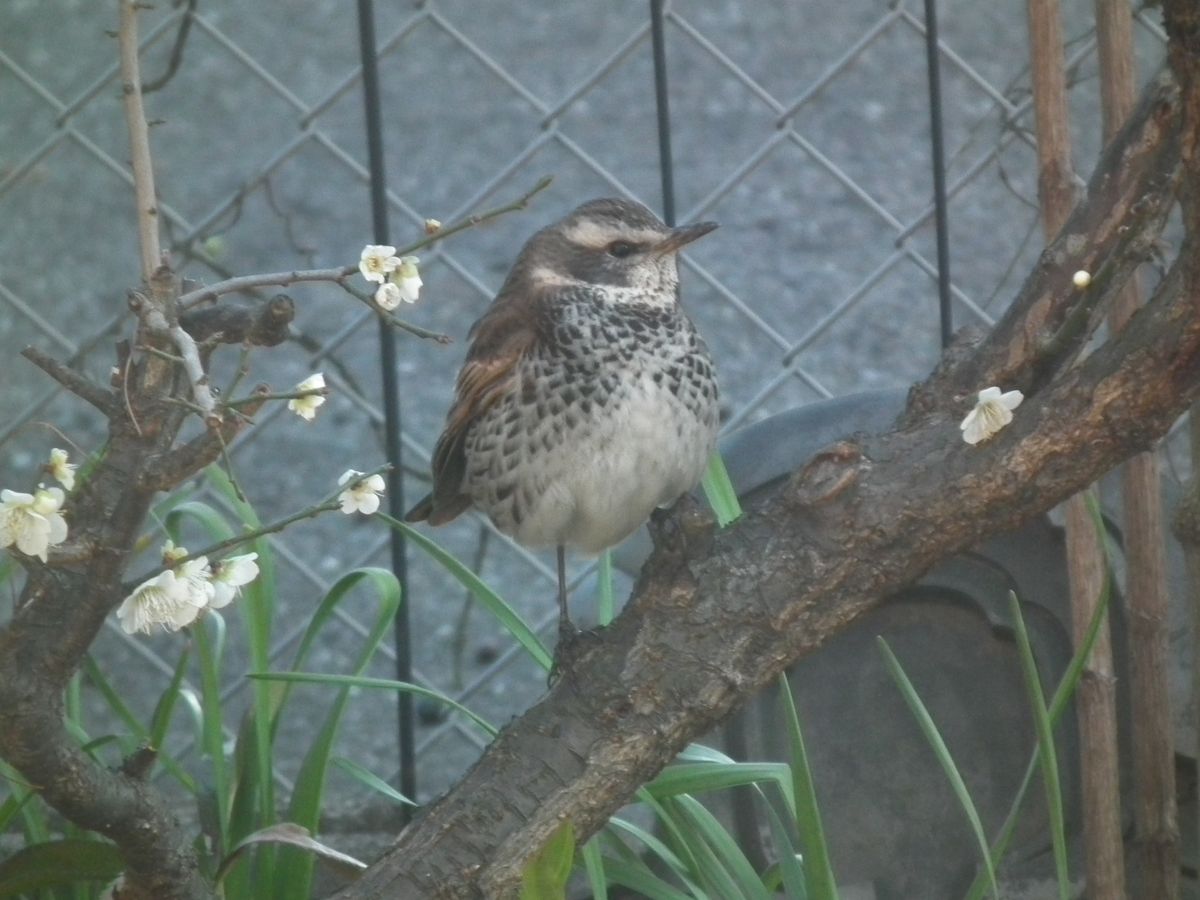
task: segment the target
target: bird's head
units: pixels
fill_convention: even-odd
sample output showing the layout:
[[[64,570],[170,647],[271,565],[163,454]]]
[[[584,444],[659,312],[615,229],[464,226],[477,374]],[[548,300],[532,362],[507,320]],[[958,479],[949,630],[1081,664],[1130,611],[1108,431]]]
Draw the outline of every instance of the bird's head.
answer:
[[[678,281],[676,254],[681,248],[717,228],[716,223],[706,222],[672,228],[639,203],[622,199],[597,199],[584,204],[559,221],[535,234],[522,251],[517,270],[540,286],[569,286],[575,284],[616,288],[612,295],[642,302],[653,296],[664,296],[664,302],[673,302]]]

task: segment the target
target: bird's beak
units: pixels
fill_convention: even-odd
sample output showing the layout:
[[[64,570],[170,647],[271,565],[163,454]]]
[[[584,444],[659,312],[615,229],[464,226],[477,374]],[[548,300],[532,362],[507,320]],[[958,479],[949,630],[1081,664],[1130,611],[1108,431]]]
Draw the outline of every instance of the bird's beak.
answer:
[[[655,252],[660,255],[664,255],[676,252],[684,246],[715,230],[719,225],[714,222],[702,222],[672,229],[669,235],[655,247]]]

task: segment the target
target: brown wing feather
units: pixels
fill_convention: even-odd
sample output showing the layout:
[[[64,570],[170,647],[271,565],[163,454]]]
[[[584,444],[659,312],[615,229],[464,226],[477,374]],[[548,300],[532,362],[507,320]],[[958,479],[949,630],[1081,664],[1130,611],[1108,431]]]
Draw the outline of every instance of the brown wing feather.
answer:
[[[531,307],[536,301],[531,295],[520,296],[503,290],[486,314],[473,325],[469,334],[471,344],[456,383],[455,399],[448,413],[446,425],[436,445],[432,460],[433,490],[404,517],[410,521],[428,520],[433,525],[443,524],[455,518],[470,506],[470,498],[461,491],[466,466],[464,444],[467,433],[476,420],[514,388],[517,364],[536,340],[535,316]]]

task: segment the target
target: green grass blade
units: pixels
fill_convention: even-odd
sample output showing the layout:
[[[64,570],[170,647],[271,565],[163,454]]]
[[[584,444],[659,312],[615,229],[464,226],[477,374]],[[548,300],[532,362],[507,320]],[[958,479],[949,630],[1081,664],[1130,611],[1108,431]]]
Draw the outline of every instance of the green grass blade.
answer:
[[[654,813],[664,830],[664,844],[678,859],[678,864],[671,867],[686,882],[700,877],[700,866],[687,840],[680,822],[665,805],[642,788],[636,794],[639,801]],[[695,896],[703,897],[697,885],[689,883],[689,887]],[[652,849],[652,844],[646,844]]]
[[[202,750],[210,761],[217,819],[218,854],[223,855],[229,847],[230,781],[227,761],[224,748],[224,721],[221,696],[221,669],[225,632],[224,619],[218,614],[206,614],[190,630],[198,651],[201,688],[200,701],[202,712]]]
[[[1000,896],[997,886],[988,843],[976,808],[963,779],[931,716],[899,662],[884,639],[876,637],[888,669],[944,771],[968,819],[980,849],[981,857],[986,869],[989,885],[995,898]]]
[[[636,896],[654,900],[694,900],[695,895],[686,894],[661,879],[647,867],[638,863],[621,861],[605,858],[604,863],[606,875],[610,883],[627,887],[636,892]]]
[[[794,845],[788,828],[771,803],[764,802],[775,849],[778,857],[776,866],[780,876],[787,900],[808,900],[809,896],[805,871],[805,867],[801,865],[800,856]]]
[[[608,900],[608,881],[606,877],[603,859],[601,854],[600,841],[594,837],[582,847],[581,854],[593,900]]]
[[[317,833],[320,813],[333,746],[350,694],[350,686],[344,686],[337,693],[320,728],[302,762],[288,809],[288,822]],[[325,621],[345,596],[359,584],[370,586],[376,601],[376,613],[369,631],[351,668],[354,675],[360,675],[369,664],[385,636],[389,633],[401,600],[399,583],[392,572],[378,568],[367,568],[354,571],[343,577],[331,588],[322,602],[313,622]],[[283,900],[310,896],[312,873],[315,861],[312,855],[295,849],[280,849],[279,877],[276,883],[276,896]],[[297,656],[306,653],[320,628],[310,625]]]
[[[538,852],[522,874],[522,881],[519,900],[564,900],[573,861],[575,846],[574,828],[567,820],[559,826],[549,840]]]
[[[611,551],[607,550],[600,555],[597,568],[598,588],[597,622],[601,626],[607,626],[615,616],[615,606],[613,584],[613,569]]]
[[[767,782],[777,784],[789,799],[793,792],[792,772],[786,763],[750,762],[740,763],[731,761],[726,763],[677,763],[669,766],[650,782],[645,785],[645,790],[658,799],[685,794],[693,794]]]
[[[440,692],[410,683],[373,677],[312,673],[290,673],[261,672],[248,674],[247,678],[292,683],[328,684],[406,692],[438,701],[451,707],[468,718],[490,737],[495,737],[498,733],[498,729],[466,707]]]
[[[244,815],[237,817],[238,839],[275,821],[274,768],[270,730],[270,713],[272,701],[272,685],[256,683],[252,686],[254,701],[250,722],[255,734],[251,745],[253,765],[244,760],[239,767],[237,788],[244,806],[252,795],[257,801],[258,814],[253,822],[247,822]],[[246,547],[236,549],[238,554],[252,550],[258,554],[259,577],[242,588],[242,598],[236,603],[246,634],[252,670],[261,671],[270,667],[271,630],[276,592],[276,575],[272,545],[265,535]],[[209,483],[234,511],[242,525],[249,530],[261,528],[261,521],[253,507],[241,497],[226,472],[216,464],[206,470]],[[264,855],[269,857],[274,849],[267,847]]]
[[[719,452],[714,452],[708,461],[707,468],[701,483],[707,499],[714,512],[720,527],[725,527],[742,516],[742,510],[737,495],[730,480],[723,460]]]
[[[818,804],[814,783],[807,755],[797,710],[786,674],[780,674],[778,686],[782,713],[788,737],[790,763],[794,793],[788,798],[798,831],[805,860],[804,873],[807,894],[814,900],[837,900],[838,891]]]
[[[155,749],[159,761],[168,772],[190,791],[195,791],[195,779],[188,773],[168,754],[163,751],[159,742],[155,740],[151,731],[132,711],[118,692],[105,677],[93,658],[89,653],[84,659],[83,670],[92,684],[101,694],[109,708],[138,741]],[[168,691],[172,693],[178,688],[175,682]],[[186,661],[187,654],[183,653],[182,660]],[[177,674],[181,671],[177,668]]]
[[[1048,716],[1052,727],[1057,724],[1073,695],[1101,629],[1105,623],[1112,592],[1111,559],[1108,549],[1106,529],[1095,496],[1089,493],[1085,495],[1097,534],[1102,537],[1101,546],[1105,556],[1106,565],[1099,598],[1083,639],[1070,661],[1049,703]],[[991,858],[995,867],[1006,853],[1018,823],[1021,809],[1039,762],[1039,752],[1036,746],[1031,754],[1022,782],[993,844]],[[986,888],[982,872],[972,884],[965,896],[965,900],[980,900]]]
[[[769,900],[769,896],[758,875],[735,840],[708,809],[696,799],[686,795],[682,795],[662,801],[663,805],[683,823],[683,832],[700,864],[711,893],[715,896],[753,900]]]
[[[1010,606],[1023,674],[1036,729],[1040,765],[1046,794],[1060,900],[1068,900],[1070,887],[1062,796],[1054,738],[1035,660],[1027,631],[1015,593],[1010,591]]]
[[[34,891],[86,882],[107,883],[114,879],[126,867],[115,846],[105,841],[81,839],[66,839],[33,844],[18,850],[0,863],[0,898],[16,898]]]
[[[190,649],[185,645],[181,651],[168,686],[160,696],[151,717],[149,740],[152,746],[160,749],[164,746],[166,738],[190,659]]]
[[[44,813],[44,807],[39,805],[40,798],[29,784],[8,764],[0,759],[0,779],[8,785],[10,795],[0,806],[0,833],[6,832],[10,822],[19,814],[23,817],[25,841],[28,844],[49,841],[49,830]]]
[[[420,806],[417,802],[410,799],[398,791],[385,781],[356,762],[342,757],[332,757],[332,764],[374,791],[400,804],[415,807]]]
[[[624,847],[624,843],[619,841],[616,832],[625,832],[642,844],[646,850],[653,854],[670,870],[677,873],[685,873],[689,865],[685,858],[678,855],[667,846],[659,837],[637,825],[619,817],[612,817],[606,827],[606,831],[612,835],[614,840]],[[641,853],[632,853],[633,858],[641,858]],[[660,813],[660,817],[666,813]]]
[[[544,670],[549,671],[552,664],[552,657],[533,630],[501,597],[467,567],[417,529],[379,511],[375,517],[402,531],[406,538],[419,547],[437,562],[461,584],[470,591],[477,601],[498,620],[501,624]]]

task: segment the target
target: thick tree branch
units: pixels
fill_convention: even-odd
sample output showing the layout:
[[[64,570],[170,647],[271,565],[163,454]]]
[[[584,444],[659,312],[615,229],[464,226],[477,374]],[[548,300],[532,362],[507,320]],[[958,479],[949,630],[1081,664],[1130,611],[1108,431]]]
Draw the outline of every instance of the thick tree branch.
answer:
[[[1097,312],[1111,303],[1136,267],[1150,257],[1172,205],[1183,169],[1180,156],[1182,98],[1174,77],[1165,71],[1153,80],[1123,128],[1107,147],[1089,183],[1085,196],[1046,249],[1003,317],[973,352],[959,354],[915,393],[909,414],[915,416],[950,401],[956,384],[974,391],[993,384],[1020,388],[1027,393],[1044,383],[1053,372],[1077,356],[1103,317]],[[1074,271],[1088,270],[1093,280],[1082,294],[1071,285]]]
[[[583,841],[680,750],[804,654],[811,652],[890,592],[910,583],[939,559],[1022,522],[1066,498],[1162,435],[1200,392],[1200,227],[1200,204],[1189,199],[1196,186],[1185,182],[1187,237],[1178,260],[1155,294],[1116,337],[1080,362],[1078,352],[1113,297],[1156,239],[1181,176],[1180,152],[1189,160],[1200,128],[1200,82],[1176,63],[1186,100],[1160,79],[1104,157],[1085,199],[1027,281],[1012,310],[972,357],[959,356],[916,390],[897,431],[827,450],[728,531],[713,534],[687,523],[649,559],[626,609],[539,704],[506,728],[459,784],[404,831],[387,855],[338,898],[511,897],[529,860],[567,820]],[[1028,398],[1010,427],[985,445],[970,447],[959,440],[957,424],[975,391],[994,383],[1027,388]],[[1191,16],[1190,40],[1200,49],[1200,28],[1187,0],[1167,0],[1168,22]],[[1080,267],[1100,276],[1082,295],[1069,281]]]

